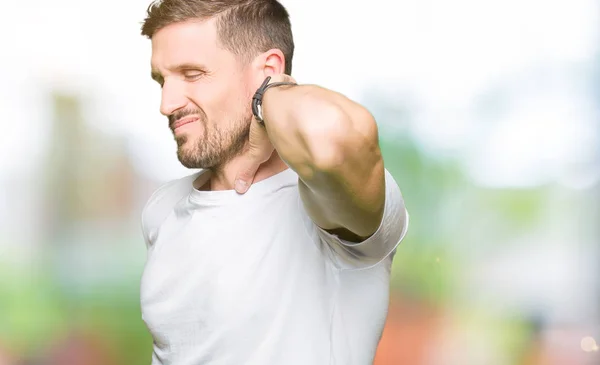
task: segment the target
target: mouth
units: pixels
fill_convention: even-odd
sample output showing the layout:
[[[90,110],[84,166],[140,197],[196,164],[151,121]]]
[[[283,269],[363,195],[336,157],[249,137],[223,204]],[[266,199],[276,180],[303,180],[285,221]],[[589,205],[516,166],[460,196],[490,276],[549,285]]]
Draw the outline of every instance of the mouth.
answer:
[[[195,122],[199,120],[199,118],[195,117],[185,117],[175,122],[172,127],[173,131],[175,131],[185,125]]]

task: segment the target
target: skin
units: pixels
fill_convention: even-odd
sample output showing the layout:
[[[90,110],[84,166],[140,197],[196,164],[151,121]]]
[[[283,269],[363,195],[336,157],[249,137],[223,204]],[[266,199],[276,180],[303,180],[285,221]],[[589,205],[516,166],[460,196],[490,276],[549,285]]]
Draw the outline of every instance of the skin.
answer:
[[[263,98],[263,114],[265,125],[261,125],[254,119],[251,109],[252,96],[268,75],[272,77],[271,82],[285,81],[296,82],[292,77],[284,75],[285,59],[279,48],[256,54],[250,62],[244,62],[220,45],[214,19],[182,22],[169,25],[156,32],[152,38],[152,76],[162,87],[161,113],[169,118],[169,123],[178,145],[178,157],[182,164],[191,168],[203,168],[211,170],[211,177],[206,185],[195,187],[206,190],[235,190],[242,195],[255,183],[291,167],[298,175],[300,194],[307,211],[316,224],[347,239],[359,241],[373,234],[381,222],[385,197],[384,168],[378,141],[377,127],[374,118],[365,108],[340,94],[315,85],[283,86],[268,89]]]

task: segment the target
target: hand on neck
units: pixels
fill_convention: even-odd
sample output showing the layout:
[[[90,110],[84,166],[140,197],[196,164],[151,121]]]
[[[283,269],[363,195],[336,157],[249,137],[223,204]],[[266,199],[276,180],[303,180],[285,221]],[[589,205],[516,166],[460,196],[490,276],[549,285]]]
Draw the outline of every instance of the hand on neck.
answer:
[[[214,191],[229,190],[233,190],[235,181],[238,171],[242,168],[244,161],[248,156],[241,155],[232,159],[224,166],[222,168],[211,170],[211,175],[209,181],[209,188],[204,187],[200,187],[200,190],[209,190]],[[287,169],[288,167],[279,156],[275,150],[269,160],[268,160],[260,166],[254,178],[253,184],[263,180],[264,180]]]

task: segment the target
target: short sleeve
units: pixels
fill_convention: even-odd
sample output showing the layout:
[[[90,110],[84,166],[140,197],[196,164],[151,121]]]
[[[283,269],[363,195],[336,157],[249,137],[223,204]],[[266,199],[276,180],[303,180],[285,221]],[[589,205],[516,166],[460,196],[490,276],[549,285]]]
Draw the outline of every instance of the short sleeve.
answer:
[[[194,174],[180,179],[169,182],[163,185],[156,190],[149,199],[143,209],[141,216],[141,226],[143,235],[147,249],[152,247],[157,236],[161,225],[172,211],[177,202],[187,195],[192,188],[193,181],[197,178],[198,174]]]
[[[320,240],[328,246],[335,264],[342,269],[362,269],[371,267],[376,265],[385,259],[394,255],[397,247],[404,237],[408,228],[409,218],[399,186],[389,172],[385,169],[385,201],[383,217],[379,227],[373,235],[364,241],[358,243],[346,241],[330,233],[313,223]]]

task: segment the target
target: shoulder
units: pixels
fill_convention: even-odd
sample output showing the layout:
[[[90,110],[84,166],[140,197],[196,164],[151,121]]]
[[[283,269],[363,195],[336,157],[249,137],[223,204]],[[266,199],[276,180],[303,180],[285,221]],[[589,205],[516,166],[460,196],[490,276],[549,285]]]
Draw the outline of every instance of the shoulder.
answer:
[[[142,230],[147,247],[152,244],[154,234],[160,225],[167,217],[178,202],[183,198],[188,196],[193,186],[193,182],[202,172],[189,175],[179,179],[173,180],[162,185],[151,195],[142,211],[142,215],[141,220]]]

